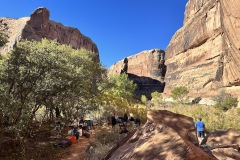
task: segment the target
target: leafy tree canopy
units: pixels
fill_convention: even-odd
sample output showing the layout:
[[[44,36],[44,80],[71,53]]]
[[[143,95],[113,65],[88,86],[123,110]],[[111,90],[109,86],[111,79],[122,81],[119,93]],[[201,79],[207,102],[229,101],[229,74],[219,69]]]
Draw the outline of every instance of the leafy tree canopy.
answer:
[[[101,92],[101,101],[108,105],[114,107],[116,110],[116,108],[124,110],[129,110],[129,106],[130,107],[132,102],[134,99],[134,92],[137,86],[137,85],[132,82],[134,81],[129,80],[127,74],[123,74],[119,75],[111,76],[102,83],[100,84],[99,89]]]
[[[151,93],[152,101],[154,105],[155,106],[159,106],[163,99],[162,94],[156,91]]]
[[[66,45],[62,45],[54,41],[44,39],[40,42],[32,41],[33,42],[26,41],[19,43],[15,48],[6,58],[1,60],[0,67],[0,106],[9,116],[10,121],[12,125],[16,125],[24,127],[29,125],[35,113],[40,107],[45,106],[49,109],[52,110],[55,105],[60,105],[65,113],[68,111],[86,104],[94,103],[94,96],[97,92],[96,85],[97,77],[102,71],[100,64],[94,61],[96,54],[84,49],[76,50]]]
[[[183,101],[186,96],[189,92],[187,88],[188,87],[182,86],[178,87],[176,87],[171,91],[171,95],[173,99],[179,101],[181,103],[183,103]]]

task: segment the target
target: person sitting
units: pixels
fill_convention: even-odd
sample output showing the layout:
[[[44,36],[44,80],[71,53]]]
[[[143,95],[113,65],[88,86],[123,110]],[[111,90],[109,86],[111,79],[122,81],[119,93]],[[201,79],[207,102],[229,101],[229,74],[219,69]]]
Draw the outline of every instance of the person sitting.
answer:
[[[72,145],[74,143],[76,143],[76,138],[77,138],[75,134],[74,136],[73,130],[74,132],[74,127],[72,126],[68,126],[70,127],[70,131],[69,129],[67,136],[68,135],[66,138],[71,141]]]
[[[136,117],[135,120],[135,127],[137,127],[141,125],[141,121],[140,118]]]
[[[73,129],[75,129],[71,126],[69,126],[69,130],[68,131],[67,136],[72,136],[73,134]]]
[[[83,117],[80,117],[79,124],[80,125],[84,126],[82,125],[84,125],[84,121]]]
[[[135,120],[133,116],[134,115],[130,113],[129,122],[130,120],[130,127],[134,127],[133,126]]]
[[[120,134],[127,133],[128,133],[128,131],[125,125],[120,125],[120,133],[119,131]]]
[[[76,127],[75,125],[72,132],[74,136],[75,135],[76,136],[76,140],[78,140],[79,136],[79,133],[77,125]]]
[[[118,121],[119,124],[124,124],[124,119],[125,121],[124,117],[118,117],[117,121]]]
[[[82,129],[82,136],[85,136],[86,138],[90,138],[90,132],[89,134],[87,126],[83,126]]]

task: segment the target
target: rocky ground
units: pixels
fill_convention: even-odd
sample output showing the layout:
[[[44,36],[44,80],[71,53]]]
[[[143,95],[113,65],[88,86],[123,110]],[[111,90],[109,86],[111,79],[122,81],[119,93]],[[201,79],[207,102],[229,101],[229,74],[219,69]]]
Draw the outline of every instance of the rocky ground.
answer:
[[[168,160],[173,159],[179,160],[182,159],[191,160],[224,159],[240,159],[239,146],[240,142],[239,131],[232,130],[226,131],[215,131],[208,134],[204,141],[205,145],[199,146],[194,128],[194,123],[192,119],[188,117],[167,111],[162,110],[160,111],[152,111],[148,112],[148,122],[137,131],[133,136],[133,137],[111,154],[110,160],[123,159],[164,159]]]
[[[148,111],[148,121],[142,126],[136,129],[124,138],[125,143],[119,142],[109,153],[106,157],[111,160],[124,159],[130,159],[135,160],[139,159],[146,160],[154,159],[159,160],[173,160],[171,159],[180,160],[212,160],[216,159],[223,160],[235,160],[240,159],[240,151],[239,147],[240,141],[240,131],[231,129],[224,131],[215,131],[208,133],[201,146],[199,147],[194,126],[194,122],[192,118],[177,114],[164,110],[157,111]],[[91,134],[90,138],[80,137],[77,143],[73,144],[69,147],[64,148],[55,146],[56,143],[61,140],[61,138],[53,137],[53,134],[47,130],[39,132],[31,139],[26,142],[26,157],[32,159],[33,157],[43,159],[73,160],[88,159],[90,152],[88,152],[90,147],[90,141],[94,141],[95,133]],[[0,157],[0,159],[15,159],[20,156],[18,151],[13,149],[16,145],[12,143],[7,144],[1,143],[1,151],[4,149],[9,152],[1,152]],[[21,150],[20,144],[18,144],[18,150]]]

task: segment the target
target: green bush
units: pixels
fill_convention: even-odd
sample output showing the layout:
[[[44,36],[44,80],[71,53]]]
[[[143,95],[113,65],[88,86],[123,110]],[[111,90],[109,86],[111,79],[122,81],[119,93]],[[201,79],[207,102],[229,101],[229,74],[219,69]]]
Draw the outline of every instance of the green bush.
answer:
[[[156,108],[160,108],[159,107],[163,100],[162,94],[156,91],[151,93],[152,100],[151,100],[153,104]]]
[[[181,103],[183,103],[186,97],[189,92],[187,88],[188,87],[182,86],[178,87],[175,87],[171,92],[171,97],[175,100],[176,100]]]
[[[0,31],[0,47],[4,46],[8,41],[7,36],[3,31]]]
[[[232,108],[233,107],[237,107],[238,102],[237,98],[232,96],[232,95],[229,94],[224,91],[221,91],[219,94],[213,97],[213,100],[217,102],[216,103],[215,107],[221,110],[226,111]]]

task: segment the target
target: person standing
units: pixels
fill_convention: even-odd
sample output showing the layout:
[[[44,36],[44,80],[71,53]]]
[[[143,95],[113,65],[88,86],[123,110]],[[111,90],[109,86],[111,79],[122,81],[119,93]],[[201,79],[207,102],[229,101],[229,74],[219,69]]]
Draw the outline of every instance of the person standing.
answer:
[[[128,119],[128,117],[126,113],[124,115],[124,123],[126,126]]]
[[[135,127],[139,127],[141,125],[141,121],[139,117],[136,117],[135,120]]]
[[[111,119],[112,128],[114,131],[115,126],[117,122],[116,120],[115,113],[113,113]]]
[[[55,109],[56,117],[57,119],[60,115],[60,109],[57,105]]]
[[[134,117],[132,113],[130,113],[129,122],[130,120],[130,127],[133,127],[134,125],[134,121],[135,121]]]
[[[205,132],[205,125],[202,121],[202,118],[199,118],[197,122],[196,121],[195,126],[197,130],[197,135],[199,143],[199,145],[201,145],[203,138],[204,140],[205,135],[204,130]]]

